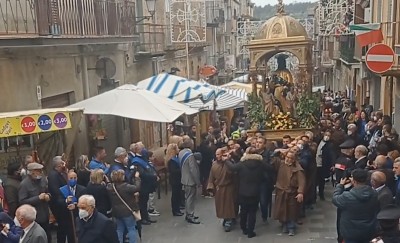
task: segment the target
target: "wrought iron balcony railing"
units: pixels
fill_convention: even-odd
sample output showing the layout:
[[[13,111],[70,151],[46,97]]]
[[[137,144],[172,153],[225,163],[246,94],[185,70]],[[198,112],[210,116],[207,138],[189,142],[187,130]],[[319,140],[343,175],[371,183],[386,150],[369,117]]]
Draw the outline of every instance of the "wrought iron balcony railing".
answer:
[[[136,55],[148,55],[155,56],[162,55],[169,51],[177,51],[185,49],[185,42],[172,42],[171,34],[175,34],[171,30],[171,26],[169,25],[157,24],[149,23],[137,24],[137,33],[139,36],[139,41],[136,46]],[[205,47],[210,43],[204,42],[190,42],[189,47],[190,49],[198,47]],[[175,26],[175,27],[179,29],[179,26]],[[202,30],[198,30],[199,32]]]
[[[136,53],[146,55],[144,54],[149,54],[153,56],[162,55],[165,51],[166,41],[165,26],[163,25],[147,23],[142,23],[144,24],[137,25],[137,31],[139,35],[139,42],[136,49]]]
[[[358,62],[354,59],[355,49],[355,36],[353,35],[342,35],[344,36],[340,36],[340,58],[344,60],[345,62],[349,63],[353,63]]]
[[[14,38],[56,36],[72,38],[88,37],[127,36],[131,36],[135,34],[135,4],[134,0],[0,0],[0,13],[1,17],[0,24],[0,38]]]

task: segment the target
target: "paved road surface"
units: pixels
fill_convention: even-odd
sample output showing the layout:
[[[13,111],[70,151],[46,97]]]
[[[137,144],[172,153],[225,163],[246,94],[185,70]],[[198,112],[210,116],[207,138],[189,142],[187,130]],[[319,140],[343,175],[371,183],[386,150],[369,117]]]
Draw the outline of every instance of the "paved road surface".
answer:
[[[336,243],[336,210],[331,201],[331,197],[333,189],[329,181],[327,185],[326,201],[317,201],[317,204],[313,210],[308,210],[303,225],[298,226],[297,233],[293,238],[285,234],[281,234],[280,230],[279,223],[271,219],[268,224],[264,224],[258,216],[255,231],[257,235],[255,238],[249,239],[241,233],[240,227],[238,225],[229,233],[224,232],[220,220],[215,217],[214,199],[207,199],[199,197],[196,214],[200,216],[201,225],[194,225],[186,223],[183,217],[172,217],[170,210],[170,193],[166,197],[165,192],[161,192],[161,200],[156,200],[157,208],[163,214],[159,217],[154,217],[159,222],[148,226],[143,226],[143,233],[142,242],[145,243],[238,243],[246,242],[253,243],[284,243],[288,242],[299,243],[313,242],[320,243]]]

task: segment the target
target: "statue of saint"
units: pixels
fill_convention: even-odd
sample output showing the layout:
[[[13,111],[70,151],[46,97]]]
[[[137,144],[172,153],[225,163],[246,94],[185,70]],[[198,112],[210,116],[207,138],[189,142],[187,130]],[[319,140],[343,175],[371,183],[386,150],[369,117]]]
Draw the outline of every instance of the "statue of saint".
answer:
[[[281,105],[282,111],[285,112],[286,112],[287,107],[286,106],[286,98],[284,96],[284,92],[285,86],[281,85],[278,85],[275,89],[275,98],[278,100]]]
[[[283,14],[285,13],[284,8],[283,0],[278,0],[277,9],[277,13],[279,14]]]
[[[291,83],[293,83],[293,78],[291,72],[287,69],[286,64],[286,59],[289,57],[286,55],[282,54],[275,57],[277,58],[278,66],[277,70],[274,72],[278,75],[277,76],[281,78],[285,81]]]
[[[262,93],[262,97],[264,102],[264,109],[267,114],[269,114],[273,112],[275,100],[274,95],[271,93],[269,87],[268,89],[267,87],[266,92]]]

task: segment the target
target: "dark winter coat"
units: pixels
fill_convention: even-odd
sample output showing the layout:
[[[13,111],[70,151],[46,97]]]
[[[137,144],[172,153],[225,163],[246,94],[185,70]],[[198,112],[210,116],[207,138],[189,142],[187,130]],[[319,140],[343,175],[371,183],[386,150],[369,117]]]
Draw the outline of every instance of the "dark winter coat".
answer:
[[[239,181],[239,188],[238,195],[244,197],[259,197],[260,193],[260,186],[264,178],[264,173],[266,170],[266,166],[263,162],[262,156],[257,154],[248,154],[242,157],[241,162],[234,164],[230,161],[225,162],[230,169],[238,173]]]
[[[363,185],[352,188],[350,191],[345,191],[344,186],[340,184],[338,184],[334,192],[332,200],[333,204],[341,210],[340,227],[340,232],[344,240],[367,241],[371,240],[376,232],[377,226],[377,221],[376,217],[379,210],[378,194],[374,189],[367,185]]]
[[[86,222],[85,220],[77,218],[76,221],[76,227],[78,242],[91,243],[119,243],[117,234],[116,227],[113,221],[100,213],[95,209],[95,210],[91,218]]]

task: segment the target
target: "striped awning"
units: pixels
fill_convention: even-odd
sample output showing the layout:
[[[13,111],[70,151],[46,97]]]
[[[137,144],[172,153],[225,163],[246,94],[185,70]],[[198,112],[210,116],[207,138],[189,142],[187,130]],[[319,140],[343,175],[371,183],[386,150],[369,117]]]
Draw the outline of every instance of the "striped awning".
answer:
[[[229,89],[218,86],[211,85],[207,82],[200,80],[202,81],[197,82],[204,87],[212,89],[219,94],[215,100],[216,110],[223,110],[239,108],[243,107],[247,99],[247,93],[243,90],[239,90]],[[189,107],[201,110],[214,110],[214,100],[207,102],[202,104],[199,100],[194,100],[185,104],[189,106]]]
[[[216,104],[216,110],[221,111],[219,110],[223,110],[234,109],[244,107],[245,101],[240,98],[239,98],[227,93],[224,93],[216,98],[215,100]],[[214,100],[208,101],[210,102],[203,103],[199,100],[194,100],[184,104],[192,108],[200,110],[207,110],[209,111],[214,110]]]
[[[210,88],[205,87],[200,83],[195,81],[189,80],[185,78],[165,73],[162,73],[139,82],[137,85],[139,88],[148,90],[160,95],[176,101],[186,103],[197,99],[203,103],[214,99],[226,91],[221,92],[217,92]]]
[[[232,88],[220,86],[211,85],[205,81],[201,80],[199,81],[202,82],[204,86],[215,90],[222,90],[229,94],[239,98],[243,100],[243,101],[247,101],[248,95],[248,94],[245,89],[236,88]]]

